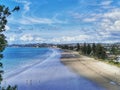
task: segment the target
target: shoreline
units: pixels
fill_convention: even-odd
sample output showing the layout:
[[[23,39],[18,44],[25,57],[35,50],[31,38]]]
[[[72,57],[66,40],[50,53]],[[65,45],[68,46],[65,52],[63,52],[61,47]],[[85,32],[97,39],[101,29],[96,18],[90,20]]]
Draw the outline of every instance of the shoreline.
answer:
[[[31,67],[28,67],[27,70],[26,70],[22,72],[15,72],[13,76],[13,74],[11,74],[11,77],[5,78],[4,79],[2,83],[2,86],[7,87],[9,84],[13,86],[17,84],[18,90],[103,90],[103,88],[102,88],[96,84],[90,81],[85,79],[86,78],[81,77],[70,70],[64,65],[60,62],[61,50],[55,49],[51,50],[53,51],[48,58],[39,63],[36,64]]]
[[[71,70],[79,75],[84,77],[96,83],[107,90],[120,90],[120,68],[119,68],[115,66],[110,65],[101,61],[96,60],[92,58],[85,56],[81,55],[80,56],[78,52],[69,50],[63,50],[63,52],[61,54],[61,61],[64,65],[68,66]]]

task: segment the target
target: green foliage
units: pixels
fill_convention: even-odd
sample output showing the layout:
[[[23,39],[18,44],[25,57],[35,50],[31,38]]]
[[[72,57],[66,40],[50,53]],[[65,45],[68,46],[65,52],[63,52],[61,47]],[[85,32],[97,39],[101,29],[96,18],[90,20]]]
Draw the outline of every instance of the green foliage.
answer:
[[[13,86],[13,87],[9,85],[8,86],[7,88],[3,87],[2,86],[2,90],[17,90],[17,85]]]
[[[116,55],[119,54],[119,50],[117,45],[112,45],[112,46],[111,50],[110,50],[112,54]]]
[[[5,28],[5,27],[8,21],[7,20],[7,16],[8,18],[9,14],[10,16],[13,11],[18,11],[20,9],[19,6],[17,6],[11,11],[10,12],[9,7],[7,7],[4,5],[0,5],[0,60],[4,57],[3,56],[2,53],[7,45],[7,41],[5,35],[4,36],[3,31],[7,30]],[[0,61],[0,85],[1,83],[1,82],[3,79],[2,78],[3,70],[2,69],[3,65]],[[9,86],[8,89],[5,90],[12,90],[14,89],[11,89],[11,86]],[[6,89],[2,89],[4,90]]]
[[[105,49],[101,44],[97,44],[96,49],[96,53],[95,53],[97,57],[101,59],[105,59],[107,57]]]
[[[72,50],[75,48],[73,46],[69,46],[69,49]]]
[[[2,75],[1,73],[0,75],[0,81],[2,81],[3,80]]]
[[[3,56],[1,52],[3,52],[3,51],[5,48],[7,44],[7,42],[5,38],[6,38],[3,33],[2,35],[2,32],[5,31],[5,26],[7,23],[7,17],[11,14],[8,7],[3,6],[5,5],[0,5],[0,59],[4,58],[3,57]],[[2,73],[3,73],[1,69],[0,72],[1,70],[0,75],[0,84],[2,80]],[[1,62],[0,61],[0,66],[2,69],[2,65],[3,66]]]
[[[91,46],[90,45],[89,43],[87,46],[87,55],[91,55],[90,54],[92,50]]]
[[[87,55],[91,55],[91,54],[96,57],[101,59],[105,59],[107,57],[105,48],[100,44],[97,44],[97,46],[94,42],[92,45],[84,43],[84,45],[83,45],[81,50],[83,54]]]
[[[81,50],[80,49],[80,46],[78,42],[77,44],[77,51]]]
[[[118,62],[116,62],[112,60],[111,60],[107,63],[113,64],[111,65],[115,65],[119,67],[120,67],[120,63]]]
[[[84,43],[84,44],[81,48],[82,53],[86,55],[90,55],[90,54],[92,50],[92,46],[91,48],[90,44],[88,44]]]
[[[68,45],[67,44],[66,45],[58,45],[58,47],[63,49],[70,49],[70,50],[75,50],[76,49],[77,51],[81,51],[83,55],[84,54],[84,55],[91,55],[97,58],[99,58],[99,59],[106,59],[107,58],[106,49],[101,44],[95,44],[94,42],[93,44],[89,44],[89,43],[86,44],[85,42],[81,47],[78,42],[76,46]],[[77,48],[77,49],[76,48]]]
[[[92,45],[92,52],[95,57],[96,50],[96,46],[94,42]]]
[[[73,46],[69,46],[66,44],[64,45],[58,45],[58,47],[64,49],[68,49],[73,50],[75,48]]]
[[[82,48],[82,52],[83,54],[87,54],[87,47],[85,42]]]

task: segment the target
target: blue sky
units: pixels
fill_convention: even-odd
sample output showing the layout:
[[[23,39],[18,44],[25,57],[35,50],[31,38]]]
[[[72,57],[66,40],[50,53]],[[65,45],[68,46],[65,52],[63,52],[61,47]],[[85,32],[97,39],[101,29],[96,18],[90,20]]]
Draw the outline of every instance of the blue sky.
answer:
[[[13,13],[12,15],[8,17],[8,22],[9,22],[6,27],[7,32],[6,30],[5,34],[10,45],[11,44],[16,43],[14,44],[34,43],[75,43],[94,42],[111,43],[120,42],[120,1],[118,0],[1,0],[0,3],[10,7],[11,10],[14,6],[20,6],[21,10],[18,12]]]

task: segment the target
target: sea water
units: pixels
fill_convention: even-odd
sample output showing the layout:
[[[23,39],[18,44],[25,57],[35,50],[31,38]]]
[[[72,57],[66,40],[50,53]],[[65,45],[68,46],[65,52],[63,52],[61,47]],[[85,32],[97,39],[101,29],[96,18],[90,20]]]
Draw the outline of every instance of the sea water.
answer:
[[[27,67],[29,67],[29,66],[34,64],[38,62],[42,62],[44,60],[48,57],[49,57],[49,54],[52,53],[52,50],[47,48],[38,48],[22,47],[17,48],[15,47],[8,47],[8,49],[7,47],[3,53],[4,57],[2,60],[3,65],[3,69],[5,73],[4,76],[8,75],[9,74],[15,73],[17,71],[21,69],[22,70]]]
[[[82,77],[78,75],[72,71],[66,66],[64,65],[60,62],[61,52],[59,49],[43,48],[6,48],[6,49],[3,54],[4,54],[3,63],[5,72],[3,76],[4,76],[3,85],[7,86],[7,85],[11,84],[12,85],[16,85],[18,86],[18,90],[104,90],[104,89],[95,83]]]

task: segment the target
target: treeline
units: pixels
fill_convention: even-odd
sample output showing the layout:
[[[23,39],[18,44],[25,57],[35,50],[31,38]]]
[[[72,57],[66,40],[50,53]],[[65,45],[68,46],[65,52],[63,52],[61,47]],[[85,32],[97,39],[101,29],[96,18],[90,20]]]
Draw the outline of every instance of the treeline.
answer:
[[[77,51],[81,51],[84,55],[87,55],[94,56],[101,59],[106,59],[107,57],[106,50],[101,44],[97,44],[93,43],[92,45],[90,44],[88,44],[84,43],[84,45],[80,47],[79,43],[78,45],[77,43]]]
[[[75,50],[82,53],[82,54],[87,55],[93,56],[98,58],[101,59],[106,59],[107,57],[106,50],[101,44],[97,44],[93,43],[94,44],[85,43],[82,45],[78,43],[76,46],[68,45],[60,45],[57,47],[64,49]]]
[[[66,44],[67,45],[58,45],[56,46],[62,49],[66,49],[73,50],[77,47],[75,46],[70,46]]]
[[[110,53],[112,53],[114,55],[119,55],[120,54],[120,50],[118,45],[114,44],[113,44],[110,50],[109,48],[108,51],[110,51]]]

